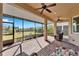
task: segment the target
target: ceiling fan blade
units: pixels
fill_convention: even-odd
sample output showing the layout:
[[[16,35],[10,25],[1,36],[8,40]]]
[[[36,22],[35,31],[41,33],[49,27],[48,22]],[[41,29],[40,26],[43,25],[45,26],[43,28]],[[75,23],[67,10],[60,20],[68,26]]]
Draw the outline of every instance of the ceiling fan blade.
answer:
[[[40,14],[42,14],[44,10],[43,8]]]
[[[41,8],[36,8],[38,9],[34,9],[36,10],[43,9]]]
[[[47,9],[45,10],[48,11],[50,14],[51,12],[51,10]]]
[[[41,3],[42,6],[46,5],[44,4],[46,3]]]
[[[54,3],[47,6],[48,7],[56,6],[56,3]]]

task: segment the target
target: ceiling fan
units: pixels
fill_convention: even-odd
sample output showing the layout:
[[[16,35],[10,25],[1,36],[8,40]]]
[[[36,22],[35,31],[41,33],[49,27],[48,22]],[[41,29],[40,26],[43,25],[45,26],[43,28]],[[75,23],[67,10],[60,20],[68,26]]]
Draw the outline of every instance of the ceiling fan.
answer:
[[[64,20],[60,20],[62,19],[58,16],[57,17],[57,22],[62,21]]]
[[[58,17],[57,22],[60,21],[60,17],[56,16]]]
[[[35,9],[37,10],[42,9],[40,13],[41,14],[43,14],[44,10],[45,10],[50,13],[53,12],[47,8],[56,6],[56,3],[55,3],[48,5],[44,4],[46,3],[41,3],[42,7],[40,8]]]

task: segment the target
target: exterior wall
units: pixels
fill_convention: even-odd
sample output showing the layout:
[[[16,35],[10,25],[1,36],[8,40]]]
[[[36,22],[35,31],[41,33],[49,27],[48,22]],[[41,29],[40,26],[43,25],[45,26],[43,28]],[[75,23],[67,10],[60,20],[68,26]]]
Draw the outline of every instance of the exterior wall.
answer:
[[[68,19],[68,35],[69,33],[68,40],[67,41],[75,45],[79,46],[79,33],[74,33],[72,30],[72,18]],[[54,36],[56,34],[56,23],[54,21]],[[67,23],[65,23],[59,24],[61,23],[57,24],[58,26],[62,26],[62,24],[66,25],[65,24],[67,25]]]
[[[2,18],[1,20],[2,12],[2,4],[0,4],[0,51],[2,51]],[[0,55],[2,55],[1,53]]]
[[[79,46],[79,34],[74,33],[72,30],[72,20],[73,19],[69,20],[69,38],[68,42],[69,42],[75,45]]]

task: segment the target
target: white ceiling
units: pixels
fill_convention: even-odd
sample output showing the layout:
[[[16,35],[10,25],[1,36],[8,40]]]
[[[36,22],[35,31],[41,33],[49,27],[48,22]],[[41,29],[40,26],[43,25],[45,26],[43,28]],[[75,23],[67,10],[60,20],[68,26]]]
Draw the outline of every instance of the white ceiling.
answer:
[[[66,20],[66,18],[70,18],[74,16],[79,15],[79,3],[56,3],[56,6],[49,8],[52,12],[53,13],[49,13],[45,11],[44,10],[44,15],[48,16],[49,18],[53,20],[57,20],[57,16],[61,17],[61,19],[62,17],[64,21],[64,17]],[[21,18],[25,18],[31,20],[40,22],[44,23],[44,19],[41,17],[33,13],[26,9],[26,10],[22,8],[22,5],[20,9],[11,5],[6,4],[2,4],[4,5],[3,9],[3,13],[6,14],[8,14],[21,17]],[[30,6],[34,8],[32,9],[35,9],[41,7],[41,4],[39,3],[29,3],[27,4],[23,4],[23,6],[29,5]],[[51,21],[48,21],[48,23],[51,23]],[[40,11],[35,10],[35,11],[40,12]],[[49,3],[45,5],[51,4]],[[20,3],[19,2],[19,4],[20,4]],[[26,8],[26,7],[25,6],[25,8]],[[56,13],[56,14],[55,15],[55,13]]]
[[[49,17],[54,19],[54,17],[55,19],[57,15],[58,16],[62,18],[68,18],[72,17],[76,15],[79,15],[79,3],[56,3],[56,6],[49,8],[52,12],[53,13],[49,13],[45,11],[44,10],[44,14],[48,15]],[[27,4],[29,5],[33,7],[35,8],[33,9],[36,9],[42,6],[41,5],[40,3],[29,3],[31,4]],[[50,4],[45,4],[47,5],[51,4],[49,3]]]

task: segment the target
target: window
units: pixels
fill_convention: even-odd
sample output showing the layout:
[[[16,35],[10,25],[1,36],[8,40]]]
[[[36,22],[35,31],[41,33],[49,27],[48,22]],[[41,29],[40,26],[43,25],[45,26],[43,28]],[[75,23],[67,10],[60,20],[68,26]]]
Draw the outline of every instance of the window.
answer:
[[[23,29],[22,24],[22,20],[17,18],[14,18],[14,35],[15,43],[17,41],[21,41],[23,37],[22,32]]]
[[[62,30],[62,26],[57,26],[57,33],[61,32]]]
[[[53,24],[48,24],[47,27],[48,34],[49,36],[53,36],[54,35]]]
[[[68,34],[68,25],[64,25],[63,28],[64,35],[67,36]]]
[[[64,36],[68,36],[68,22],[58,22],[57,25],[57,33],[63,32]]]
[[[30,39],[35,38],[39,36],[43,36],[43,24],[31,21],[27,20],[28,19],[23,19],[9,16],[3,16],[3,40],[5,45],[11,43],[18,42],[19,41],[23,41],[25,39]]]
[[[43,24],[39,23],[36,23],[36,37],[44,36],[43,35]]]
[[[79,15],[78,17],[74,17],[73,20],[72,27],[73,25],[73,32],[79,33]]]
[[[9,16],[3,16],[3,22],[13,22],[13,18]]]
[[[13,35],[13,18],[6,16],[4,16],[3,19],[3,32],[2,30],[3,37],[2,35],[3,41],[3,45],[10,44],[12,44],[14,42]]]
[[[34,22],[29,22],[31,21],[24,20],[24,35],[25,39],[27,39],[35,37],[35,26]]]

